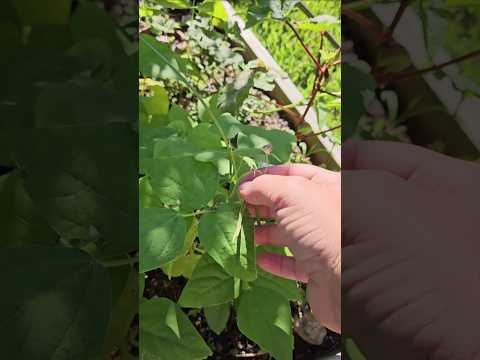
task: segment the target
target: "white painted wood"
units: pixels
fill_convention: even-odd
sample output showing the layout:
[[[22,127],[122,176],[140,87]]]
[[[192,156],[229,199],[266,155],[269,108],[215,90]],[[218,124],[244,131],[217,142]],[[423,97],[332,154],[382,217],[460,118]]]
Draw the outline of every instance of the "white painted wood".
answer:
[[[304,97],[292,81],[259,40],[251,29],[245,29],[245,23],[241,17],[235,14],[234,8],[227,0],[223,0],[222,3],[230,19],[234,20],[238,25],[241,30],[240,35],[248,47],[247,51],[251,57],[259,59],[271,70],[275,81],[276,87],[273,91],[273,96],[285,103],[285,105],[302,102]],[[326,138],[318,136],[321,145],[329,153],[332,160],[340,167],[341,165],[341,147],[332,143]],[[319,129],[316,112],[311,108],[304,119],[311,127],[313,131],[318,132],[326,129]],[[296,106],[296,109],[299,114],[303,114],[306,110],[306,106]],[[279,46],[289,46],[286,44],[279,44]]]
[[[455,115],[457,121],[462,129],[475,146],[480,150],[480,99],[471,97],[464,99],[460,91],[456,89],[448,79],[438,80],[433,74],[429,73],[423,76],[423,78],[444,105],[446,109],[451,115]],[[420,17],[411,8],[407,8],[399,23],[393,35],[394,40],[404,47],[408,53],[415,67],[419,69],[428,66],[430,62],[424,39],[424,35]],[[381,22],[386,26],[392,22],[399,4],[382,4],[372,6],[372,10]],[[439,64],[453,59],[445,49],[438,54],[434,62]],[[454,64],[443,69],[446,71],[459,71],[458,65]]]

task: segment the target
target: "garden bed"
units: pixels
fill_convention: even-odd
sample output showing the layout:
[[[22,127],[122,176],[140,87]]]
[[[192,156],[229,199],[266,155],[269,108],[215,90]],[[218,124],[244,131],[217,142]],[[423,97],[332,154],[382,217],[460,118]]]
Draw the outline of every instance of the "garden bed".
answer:
[[[314,163],[332,168],[340,167],[328,150],[317,148],[321,143],[311,126],[294,127],[287,114],[297,121],[301,116],[299,110],[291,109],[290,102],[279,102],[271,95],[277,85],[268,63],[262,58],[251,59],[244,57],[250,47],[242,41],[244,32],[237,32],[220,1],[206,1],[196,6],[193,13],[188,6],[173,6],[167,10],[156,7],[155,2],[143,1],[141,5],[140,71],[140,260],[141,284],[144,288],[140,314],[140,356],[159,356],[192,359],[315,359],[337,352],[340,344],[340,336],[329,332],[315,321],[305,300],[305,289],[298,284],[263,272],[256,267],[253,234],[254,221],[245,211],[237,192],[239,178],[245,174],[265,165],[291,162]],[[241,305],[265,292],[269,291],[268,304],[262,299],[255,300],[256,306]],[[318,346],[302,340],[315,335]],[[282,311],[274,316],[271,310],[278,307]],[[259,326],[265,329],[260,332],[254,330]]]

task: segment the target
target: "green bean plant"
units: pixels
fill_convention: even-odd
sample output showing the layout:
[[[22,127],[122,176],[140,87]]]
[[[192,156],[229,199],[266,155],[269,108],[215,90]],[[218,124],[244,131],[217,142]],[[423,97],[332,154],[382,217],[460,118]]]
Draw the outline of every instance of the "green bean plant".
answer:
[[[176,302],[166,296],[140,299],[140,359],[204,359],[212,355],[212,351],[199,334],[183,309],[203,312],[211,329],[219,335],[225,328],[231,312],[235,313],[239,330],[277,360],[292,359],[294,340],[290,301],[303,302],[305,294],[296,282],[274,276],[256,267],[256,253],[269,250],[289,254],[287,249],[268,249],[254,245],[254,220],[250,215],[238,194],[239,183],[244,175],[267,165],[291,162],[293,149],[307,136],[316,136],[304,122],[305,114],[294,114],[297,121],[297,131],[263,128],[249,124],[244,106],[268,83],[265,66],[257,61],[241,66],[230,63],[225,67],[234,66],[237,71],[230,80],[222,83],[221,79],[205,87],[205,72],[216,71],[202,60],[219,61],[219,56],[230,54],[219,62],[234,61],[236,52],[222,43],[223,39],[237,39],[238,28],[230,22],[220,1],[157,0],[141,2],[140,11],[145,24],[139,38],[139,119],[139,152],[140,162],[139,195],[140,257],[139,262],[141,295],[151,272],[160,269],[170,278],[182,276],[188,280]],[[272,1],[251,9],[258,21],[266,17],[289,24],[309,59],[315,76],[315,84],[308,99],[308,107],[312,105],[331,69],[339,64],[339,52],[325,64],[313,54],[288,19],[288,14],[300,1]],[[187,46],[172,46],[164,36],[183,37],[184,30],[164,17],[167,13],[171,18],[189,16],[190,26],[201,26],[195,34],[195,51]],[[201,17],[208,17],[215,30],[202,25]],[[294,111],[280,104],[278,111]],[[162,36],[157,32],[162,27]]]

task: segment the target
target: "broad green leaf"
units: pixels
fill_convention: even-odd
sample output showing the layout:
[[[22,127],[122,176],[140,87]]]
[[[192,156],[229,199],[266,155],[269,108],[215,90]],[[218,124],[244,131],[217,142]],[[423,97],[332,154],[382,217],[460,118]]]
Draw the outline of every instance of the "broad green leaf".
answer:
[[[140,306],[140,322],[142,325],[140,328],[140,360],[166,360],[179,359],[202,360],[213,354],[183,311],[170,300],[165,298],[159,298],[143,302]],[[171,327],[175,322],[177,326],[174,332]]]
[[[246,21],[246,28],[250,28],[254,26],[258,23],[262,21],[271,13],[271,9],[270,8],[267,4],[265,4],[261,5],[249,6],[248,9]]]
[[[58,236],[48,225],[35,207],[23,184],[19,169],[13,171],[0,177],[0,203],[2,204],[0,208],[0,217],[2,220],[2,238],[0,242],[0,247],[33,244],[53,245],[57,242]]]
[[[255,250],[252,233],[253,229],[253,225],[249,226],[242,226],[243,219],[247,217],[238,206],[224,204],[219,206],[215,212],[204,214],[200,220],[199,231],[199,236],[201,244],[205,247],[209,255],[231,275],[246,281],[250,281],[255,280],[257,275],[256,271]]]
[[[234,285],[234,278],[228,273],[208,255],[204,255],[196,267],[191,278],[183,290],[178,303],[183,307],[201,308],[207,306],[219,305],[235,298]]]
[[[141,124],[139,134],[139,159],[149,159],[153,158],[153,151],[155,142],[159,139],[163,138],[167,138],[171,136],[177,132],[173,129],[163,127],[159,127],[152,124]]]
[[[7,292],[0,297],[0,310],[2,323],[7,324],[0,331],[2,342],[2,355],[9,359],[60,359],[83,360],[92,358],[100,352],[108,324],[111,308],[111,284],[108,272],[89,255],[83,251],[73,248],[31,246],[0,250],[0,261],[2,268],[0,279]]]
[[[141,98],[142,101],[148,114],[153,115],[164,114],[168,113],[169,105],[169,100],[168,95],[166,91],[163,87],[159,86],[154,86],[150,88],[151,96]]]
[[[213,199],[218,183],[218,172],[213,164],[196,161],[194,157],[198,149],[194,146],[181,139],[169,138],[171,139],[157,139],[154,150],[154,159],[149,162],[145,162],[145,170],[153,189],[164,202],[169,205],[180,205],[182,209],[189,211],[207,206],[209,202]]]
[[[174,104],[168,113],[168,117],[169,121],[168,127],[175,129],[179,134],[187,134],[192,128],[191,122],[189,118],[189,114],[184,109],[179,106]]]
[[[208,123],[213,123],[215,119],[217,119],[221,114],[218,103],[219,99],[219,94],[215,94],[211,96],[202,100],[204,101],[199,100],[197,104],[197,109],[199,118],[201,122]]]
[[[296,139],[295,135],[284,131],[275,129],[268,130],[257,127],[244,125],[241,128],[241,132],[238,138],[238,148],[250,148],[261,149],[268,144],[272,145],[272,153],[269,158],[269,162],[272,164],[281,164],[289,161],[293,147],[296,143]]]
[[[199,125],[190,130],[186,138],[187,142],[194,145],[202,150],[220,149],[222,148],[220,132],[215,127],[213,124],[205,123],[200,123]]]
[[[187,230],[184,217],[177,212],[171,209],[161,208],[147,208],[140,209],[139,218],[139,231],[140,235],[139,239],[140,251],[140,272],[144,272],[155,269],[171,261],[181,254]]]
[[[250,69],[245,69],[235,78],[233,82],[229,84],[225,87],[225,91],[220,95],[219,99],[219,103],[220,109],[222,113],[229,113],[234,114],[238,113],[243,103],[247,98],[249,94],[250,90],[254,84],[254,71]]]
[[[140,37],[139,48],[140,55],[139,70],[143,75],[155,79],[166,79],[181,80],[178,73],[185,74],[190,74],[188,61],[172,51],[168,45],[161,43],[151,36],[143,33]]]
[[[258,277],[253,284],[254,287],[260,287],[266,289],[270,291],[274,291],[285,298],[292,301],[303,301],[304,298],[300,289],[297,285],[295,281],[290,280],[279,277],[267,272],[263,271],[262,269],[258,269]]]
[[[193,272],[193,271],[201,257],[202,256],[189,252],[191,252],[193,243],[196,238],[198,234],[198,221],[196,217],[192,215],[191,221],[186,234],[181,255],[175,259],[171,262],[163,266],[162,269],[167,275],[169,278],[174,277],[183,276],[187,278],[190,278]]]
[[[204,308],[204,314],[206,318],[208,324],[211,330],[215,332],[218,336],[222,333],[225,328],[230,317],[231,304],[232,303],[228,302],[223,304],[207,307]]]
[[[237,323],[241,332],[251,340],[258,344],[262,349],[272,354],[275,359],[280,360],[291,360],[293,351],[292,321],[290,304],[287,299],[274,291],[260,287],[254,287],[248,290],[244,290],[240,298],[237,314]]]
[[[24,170],[24,184],[32,200],[47,222],[63,240],[77,246],[81,246],[91,243],[97,246],[96,254],[106,257],[113,257],[137,249],[135,220],[138,206],[137,189],[135,183],[137,179],[137,157],[133,150],[137,145],[137,137],[128,124],[93,124],[89,126],[65,126],[58,120],[53,120],[43,128],[25,129],[8,132],[5,138],[10,144],[16,163],[20,164]]]
[[[223,5],[221,0],[204,0],[197,8],[200,14],[205,15],[212,17],[212,24],[215,26],[220,27],[228,21],[228,15]]]
[[[164,271],[170,278],[182,276],[188,279],[192,277],[194,271],[202,256],[195,254],[187,254],[178,258],[172,262],[162,267]]]
[[[348,64],[342,64],[342,75],[344,83],[343,82],[342,102],[349,105],[342,111],[342,138],[346,139],[352,136],[356,131],[360,118],[365,112],[362,93],[366,90],[374,90],[376,86],[375,80],[372,75],[364,72]]]
[[[140,208],[158,208],[163,207],[162,201],[158,196],[153,190],[149,181],[148,177],[143,177],[139,179],[139,204]]]

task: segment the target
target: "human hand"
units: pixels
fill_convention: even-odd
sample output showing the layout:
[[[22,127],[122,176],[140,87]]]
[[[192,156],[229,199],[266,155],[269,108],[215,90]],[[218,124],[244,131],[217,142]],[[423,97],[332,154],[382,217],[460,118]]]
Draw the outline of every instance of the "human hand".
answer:
[[[272,166],[252,174],[243,180],[240,186],[240,195],[245,201],[252,216],[258,215],[263,218],[276,219],[276,224],[259,225],[255,229],[255,242],[260,245],[270,245],[289,248],[295,257],[290,257],[269,253],[259,254],[257,258],[258,265],[263,269],[279,276],[307,283],[307,297],[315,317],[325,326],[336,332],[341,332],[341,295],[340,291],[341,271],[341,220],[341,185],[340,174],[314,166],[297,164],[291,165]]]
[[[343,168],[342,177],[342,282],[344,334],[352,336],[369,359],[392,359],[467,360],[480,359],[478,332],[480,321],[480,242],[478,232],[480,216],[480,165],[451,158],[416,146],[395,143],[373,142],[351,142],[344,145],[342,151]]]

